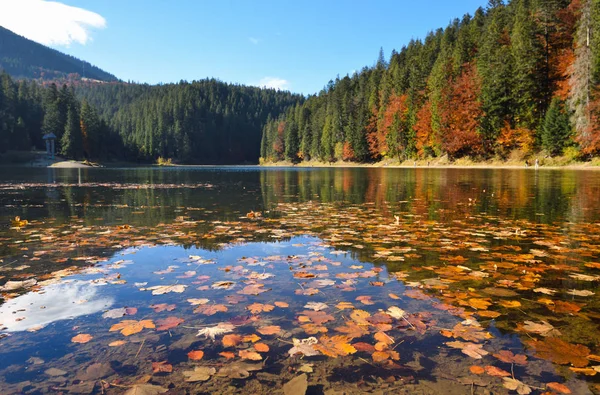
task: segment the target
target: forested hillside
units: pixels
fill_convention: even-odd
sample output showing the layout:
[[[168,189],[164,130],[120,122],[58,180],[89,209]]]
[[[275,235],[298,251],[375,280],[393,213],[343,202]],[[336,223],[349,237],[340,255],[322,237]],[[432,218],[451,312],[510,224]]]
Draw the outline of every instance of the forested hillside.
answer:
[[[539,151],[551,155],[565,154],[582,158],[600,154],[600,0],[515,0],[511,1],[491,0],[486,8],[451,22],[448,27],[431,32],[424,40],[414,40],[397,52],[393,50],[389,62],[381,52],[376,64],[352,75],[331,81],[321,92],[292,107],[283,115],[264,126],[260,157],[267,161],[340,160],[361,162],[388,159],[432,158],[447,155],[450,159],[465,156],[484,158],[508,156],[515,152],[521,157]]]
[[[289,106],[302,101],[302,96],[276,90],[229,84],[212,79],[198,81],[163,85],[109,84],[90,84],[78,86],[77,93],[99,111],[101,118],[106,120],[111,129],[120,135],[131,159],[152,160],[158,157],[171,158],[182,163],[258,163],[262,128],[271,116],[277,116]]]
[[[103,81],[117,81],[116,77],[88,63],[45,46],[18,35],[0,26],[0,70],[4,70],[14,77],[49,80],[64,79],[78,79],[82,77]]]
[[[43,148],[42,134],[52,131],[57,137],[57,152],[69,158],[82,159],[115,159],[136,162],[155,162],[159,157],[168,158],[180,163],[204,164],[215,163],[236,164],[258,161],[262,126],[266,123],[271,115],[277,116],[288,107],[302,100],[301,96],[275,90],[227,84],[214,80],[208,80],[156,86],[116,83],[105,84],[89,83],[58,87],[53,83],[45,85],[26,80],[15,81],[7,73],[1,73],[0,81],[0,152],[8,150],[28,150],[32,147]]]

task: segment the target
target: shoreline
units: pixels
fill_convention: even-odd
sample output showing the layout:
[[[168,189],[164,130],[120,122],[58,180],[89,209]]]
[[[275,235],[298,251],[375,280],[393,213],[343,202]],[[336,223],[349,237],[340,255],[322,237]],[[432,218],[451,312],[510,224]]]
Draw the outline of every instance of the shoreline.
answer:
[[[526,166],[524,162],[503,162],[499,161],[475,162],[459,160],[455,162],[439,162],[419,160],[402,162],[392,161],[384,161],[372,163],[341,162],[328,162],[314,161],[294,163],[288,161],[270,162],[264,162],[258,165],[265,168],[274,167],[320,168],[381,168],[404,169],[416,168],[437,169],[524,169],[535,170],[535,165]],[[542,164],[538,167],[538,170],[546,169],[549,170],[591,170],[596,171],[600,170],[600,162],[570,162],[572,163],[560,164],[556,163]]]

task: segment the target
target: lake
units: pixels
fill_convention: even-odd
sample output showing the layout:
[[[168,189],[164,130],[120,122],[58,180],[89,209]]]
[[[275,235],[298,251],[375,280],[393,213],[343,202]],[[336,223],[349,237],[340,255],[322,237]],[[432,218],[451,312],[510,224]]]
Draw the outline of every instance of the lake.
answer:
[[[5,394],[264,394],[283,390],[287,394],[381,394],[600,393],[600,295],[600,172],[534,169],[442,169],[213,167],[49,169],[0,167],[0,289],[4,300],[0,308],[0,393]]]

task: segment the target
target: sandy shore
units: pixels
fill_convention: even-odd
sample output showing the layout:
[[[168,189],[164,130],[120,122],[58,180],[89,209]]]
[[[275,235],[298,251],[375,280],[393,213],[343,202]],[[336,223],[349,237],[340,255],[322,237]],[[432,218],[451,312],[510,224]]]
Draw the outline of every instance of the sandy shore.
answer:
[[[497,161],[483,162],[472,162],[460,161],[453,163],[439,163],[423,161],[396,162],[358,163],[352,162],[320,162],[316,161],[302,162],[295,164],[291,162],[283,161],[284,162],[262,163],[261,166],[266,167],[289,167],[312,168],[324,167],[327,168],[348,168],[352,167],[361,168],[422,168],[445,169],[535,169],[535,166],[527,166],[523,163],[495,162]],[[600,164],[589,162],[575,162],[562,165],[552,163],[547,165],[542,163],[538,168],[541,169],[561,169],[584,170],[600,170]]]

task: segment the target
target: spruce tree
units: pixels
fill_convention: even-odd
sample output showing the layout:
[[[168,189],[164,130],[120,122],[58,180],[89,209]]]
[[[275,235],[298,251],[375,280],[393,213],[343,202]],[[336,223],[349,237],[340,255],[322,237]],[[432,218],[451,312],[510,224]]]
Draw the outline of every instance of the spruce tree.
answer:
[[[83,155],[83,145],[81,132],[79,115],[77,109],[73,105],[68,108],[66,121],[65,130],[61,138],[61,154],[66,157],[76,159],[80,159]]]
[[[562,154],[563,149],[568,142],[571,134],[571,126],[569,116],[565,108],[564,102],[558,98],[554,98],[546,114],[543,125],[542,132],[542,145],[543,149],[553,156]]]

